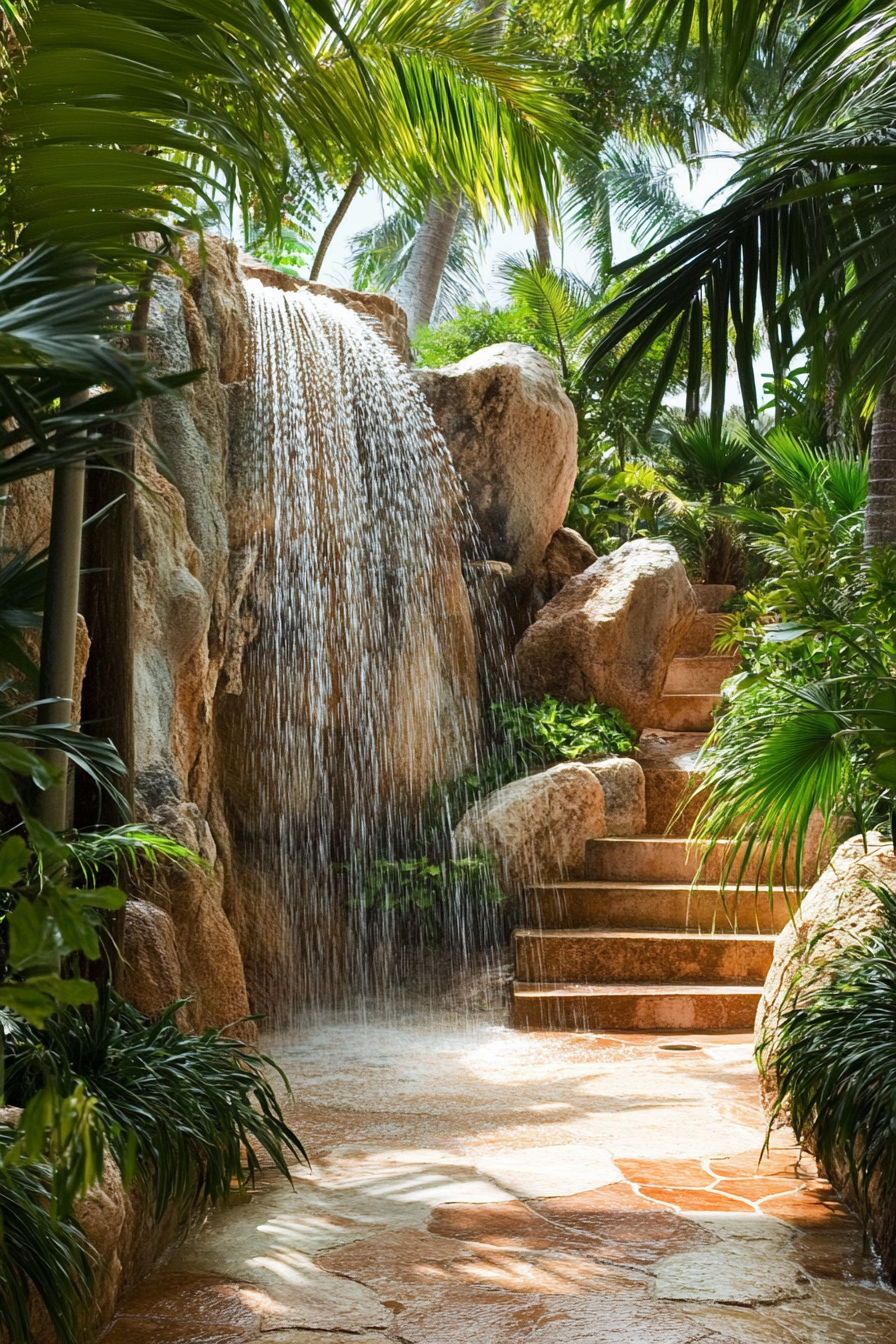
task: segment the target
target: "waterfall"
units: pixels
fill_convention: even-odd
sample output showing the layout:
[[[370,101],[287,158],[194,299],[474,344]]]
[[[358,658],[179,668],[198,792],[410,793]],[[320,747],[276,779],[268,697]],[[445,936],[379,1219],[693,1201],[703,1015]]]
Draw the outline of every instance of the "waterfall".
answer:
[[[287,1011],[296,1000],[381,993],[414,951],[402,945],[402,919],[364,909],[364,887],[374,863],[425,852],[426,802],[434,783],[459,777],[475,763],[480,719],[474,627],[460,563],[460,539],[471,527],[449,454],[412,376],[365,318],[321,295],[275,290],[250,280],[247,287],[254,332],[251,449],[257,473],[255,497],[246,500],[258,548],[254,596],[259,634],[248,650],[237,732],[231,729],[229,819],[244,860],[243,874],[268,931],[258,942],[270,949],[272,920],[288,950],[277,965],[256,966],[251,974],[266,981],[265,999]]]

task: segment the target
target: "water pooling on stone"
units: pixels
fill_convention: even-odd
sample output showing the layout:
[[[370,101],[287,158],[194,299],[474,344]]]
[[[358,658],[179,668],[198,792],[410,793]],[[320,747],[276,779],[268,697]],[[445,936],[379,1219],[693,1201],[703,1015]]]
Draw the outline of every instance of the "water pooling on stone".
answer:
[[[257,473],[255,497],[245,505],[256,512],[258,637],[248,654],[239,732],[231,732],[231,752],[238,752],[240,789],[229,793],[230,818],[248,881],[269,918],[283,925],[283,964],[263,968],[271,1003],[368,995],[402,979],[408,968],[407,923],[362,910],[359,900],[371,863],[423,852],[421,808],[433,783],[462,775],[476,760],[480,713],[473,618],[461,570],[459,538],[470,526],[448,452],[408,371],[362,317],[322,296],[264,288],[254,281],[247,284],[256,342],[253,358],[252,450]],[[477,935],[460,905],[453,913],[452,950],[461,960]]]

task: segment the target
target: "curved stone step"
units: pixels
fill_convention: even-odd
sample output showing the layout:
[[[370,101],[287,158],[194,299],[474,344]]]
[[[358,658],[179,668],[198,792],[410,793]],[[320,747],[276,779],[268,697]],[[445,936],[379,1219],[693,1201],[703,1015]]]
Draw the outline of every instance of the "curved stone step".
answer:
[[[706,984],[682,985],[650,984],[616,985],[589,985],[515,982],[513,989],[512,1008],[514,1027],[524,1030],[603,1031],[744,1032],[752,1030],[762,988],[761,984],[735,986]]]
[[[716,637],[726,623],[728,618],[722,614],[698,610],[691,625],[675,651],[677,657],[710,655]]]
[[[768,889],[741,891],[729,886],[722,893],[717,886],[661,883],[625,883],[574,881],[531,887],[526,896],[526,921],[540,929],[574,929],[579,928],[713,932],[778,933],[785,927],[797,905],[795,896],[780,887],[773,888],[771,903]]]
[[[674,658],[669,665],[662,693],[664,697],[670,695],[689,695],[718,694],[723,682],[736,672],[740,662],[739,655],[707,655]]]
[[[718,693],[684,694],[664,694],[658,700],[655,713],[656,722],[660,728],[678,732],[694,732],[711,730],[714,723],[713,712],[723,704],[723,697]]]
[[[637,882],[690,884],[697,875],[700,854],[698,848],[683,838],[655,836],[611,837],[586,841],[584,876],[587,881]],[[754,854],[741,875],[736,863],[729,878],[744,883],[760,882],[763,890],[768,877],[769,863],[760,861],[760,854]],[[721,841],[709,856],[700,877],[701,885],[719,881],[721,875],[723,855],[727,854],[728,844]],[[774,878],[775,884],[783,884],[783,864],[780,858],[776,861]],[[787,882],[793,881],[792,864],[788,864]]]
[[[514,935],[516,978],[521,981],[612,985],[650,983],[679,984],[727,984],[762,983],[771,966],[775,939],[772,934],[694,933],[680,931],[516,929]]]

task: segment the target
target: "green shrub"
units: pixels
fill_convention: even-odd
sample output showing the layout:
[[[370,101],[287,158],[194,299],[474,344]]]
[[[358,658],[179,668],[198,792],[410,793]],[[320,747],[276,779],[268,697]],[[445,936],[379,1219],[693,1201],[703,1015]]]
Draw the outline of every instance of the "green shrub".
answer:
[[[524,766],[574,760],[587,756],[624,753],[631,750],[637,742],[637,732],[626,720],[620,711],[600,705],[593,701],[579,705],[567,704],[548,695],[539,703],[530,702],[516,703],[507,701],[491,706],[494,723],[506,736]]]
[[[173,1019],[179,1004],[171,1005],[157,1022],[152,1022],[108,988],[91,1008],[62,1010],[41,1031],[17,1018],[6,1019],[6,1097],[9,1104],[25,1106],[50,1083],[61,1096],[72,1095],[80,1082],[93,1101],[113,1155],[127,1178],[135,1171],[147,1180],[155,1196],[156,1216],[160,1216],[172,1199],[186,1210],[195,1202],[217,1201],[227,1198],[234,1182],[243,1187],[260,1168],[255,1148],[260,1146],[281,1173],[288,1174],[287,1155],[304,1159],[302,1144],[286,1123],[265,1068],[273,1069],[286,1081],[273,1061],[216,1030],[192,1037],[181,1032]]]
[[[0,1326],[12,1344],[28,1344],[32,1337],[29,1319],[29,1300],[33,1292],[42,1301],[61,1344],[82,1344],[83,1336],[80,1324],[84,1310],[90,1302],[93,1277],[90,1250],[83,1232],[71,1218],[55,1218],[51,1205],[52,1169],[47,1163],[22,1161],[18,1151],[21,1136],[10,1126],[0,1126],[0,1254]]]
[[[435,935],[447,905],[470,900],[477,902],[501,902],[503,895],[495,880],[492,860],[484,852],[459,858],[434,859],[428,856],[402,859],[376,859],[366,868],[357,904],[368,910],[419,918],[428,932]]]
[[[536,321],[528,310],[520,303],[501,308],[479,307],[464,305],[459,307],[457,317],[436,326],[419,328],[415,334],[414,345],[415,363],[425,367],[438,367],[457,362],[480,349],[493,344],[511,341],[543,348]]]
[[[884,924],[854,945],[844,948],[822,966],[795,974],[777,1022],[772,1024],[772,1037],[762,1042],[758,1053],[762,1070],[775,1070],[777,1089],[771,1123],[787,1110],[797,1139],[810,1142],[821,1163],[829,1167],[835,1155],[845,1154],[858,1198],[866,1204],[869,1184],[876,1175],[887,1188],[896,1185],[896,894],[885,888],[873,887],[883,906]]]

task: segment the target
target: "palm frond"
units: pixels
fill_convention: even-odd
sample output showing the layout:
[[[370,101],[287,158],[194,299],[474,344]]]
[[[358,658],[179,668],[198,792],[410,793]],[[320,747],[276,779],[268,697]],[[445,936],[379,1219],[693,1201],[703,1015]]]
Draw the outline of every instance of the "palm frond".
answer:
[[[642,145],[632,146],[617,137],[603,152],[603,172],[610,201],[621,228],[630,234],[635,244],[640,247],[656,242],[659,237],[676,231],[698,218],[698,212],[681,201],[676,190],[672,174],[675,165],[670,155],[654,148]]]
[[[421,222],[415,212],[408,208],[397,208],[371,229],[355,235],[351,241],[353,284],[361,290],[371,289],[386,292],[393,290],[407,267]],[[483,281],[480,269],[481,253],[480,237],[470,210],[462,203],[448,253],[433,317],[435,323],[449,320],[461,305],[484,301]]]
[[[707,846],[707,853],[723,842],[722,885],[733,878],[739,886],[757,857],[769,864],[769,887],[775,882],[775,864],[781,864],[784,883],[801,886],[803,853],[814,813],[819,810],[829,830],[839,816],[855,808],[855,783],[849,746],[852,720],[840,707],[836,686],[819,682],[814,704],[806,705],[804,691],[786,684],[761,683],[761,695],[756,692],[756,680],[741,682],[732,689],[731,708],[711,733],[701,753],[702,781],[699,792],[704,801],[691,833],[694,839]]]
[[[499,275],[504,281],[512,299],[525,305],[536,319],[544,341],[556,350],[563,376],[568,377],[570,370],[570,345],[577,340],[580,329],[593,312],[595,296],[591,287],[569,272],[542,266],[535,255],[504,257],[499,266]]]

